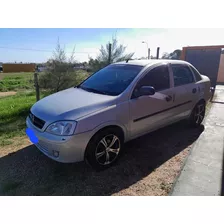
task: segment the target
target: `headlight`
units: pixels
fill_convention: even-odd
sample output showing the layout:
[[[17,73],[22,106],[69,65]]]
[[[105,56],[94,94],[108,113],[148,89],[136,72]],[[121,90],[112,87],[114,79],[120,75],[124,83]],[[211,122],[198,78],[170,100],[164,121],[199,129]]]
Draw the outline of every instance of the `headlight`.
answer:
[[[53,123],[47,127],[46,132],[48,132],[55,135],[68,136],[73,134],[75,130],[77,122],[73,121],[59,121],[54,123]]]

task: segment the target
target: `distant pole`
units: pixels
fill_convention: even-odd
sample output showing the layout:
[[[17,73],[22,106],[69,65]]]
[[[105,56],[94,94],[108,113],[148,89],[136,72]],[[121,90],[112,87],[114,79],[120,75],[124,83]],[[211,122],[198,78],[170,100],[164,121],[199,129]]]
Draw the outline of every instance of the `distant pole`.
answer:
[[[157,54],[156,58],[159,59],[159,55],[160,47],[157,47]]]
[[[144,41],[141,42],[147,45],[148,57],[149,60],[150,58],[150,48],[148,47],[148,43]]]
[[[109,51],[108,64],[112,63],[111,62],[111,53],[112,45],[113,44],[109,43]]]
[[[36,92],[36,101],[39,101],[40,99],[39,85],[38,80],[38,68],[36,68],[34,74],[34,84]]]
[[[150,48],[148,48],[148,59],[150,59]]]

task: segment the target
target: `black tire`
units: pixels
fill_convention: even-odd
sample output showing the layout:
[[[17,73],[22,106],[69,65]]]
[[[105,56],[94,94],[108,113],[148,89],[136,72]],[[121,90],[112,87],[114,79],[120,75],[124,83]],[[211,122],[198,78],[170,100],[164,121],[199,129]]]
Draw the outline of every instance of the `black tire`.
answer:
[[[189,125],[192,127],[199,127],[201,124],[203,120],[205,115],[206,105],[204,101],[200,101],[200,102],[196,104],[190,116],[189,121]]]
[[[95,134],[88,144],[86,149],[85,158],[88,164],[94,169],[98,171],[103,170],[113,165],[118,159],[121,153],[123,146],[124,139],[123,138],[123,133],[117,128],[107,128]],[[111,145],[111,148],[107,147]],[[113,140],[115,141],[113,144]]]

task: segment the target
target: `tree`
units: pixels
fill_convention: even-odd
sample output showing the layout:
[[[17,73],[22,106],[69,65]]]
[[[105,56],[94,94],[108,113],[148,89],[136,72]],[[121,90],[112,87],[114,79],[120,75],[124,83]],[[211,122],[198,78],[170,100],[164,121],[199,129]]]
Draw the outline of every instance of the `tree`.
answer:
[[[169,59],[170,58],[170,54],[166,52],[164,54],[163,52],[162,59]]]
[[[48,89],[52,92],[57,92],[64,89],[75,85],[77,81],[77,73],[73,70],[74,58],[75,48],[74,48],[70,57],[67,57],[64,47],[63,49],[58,41],[55,51],[53,53],[53,57],[47,61],[46,66],[46,71],[42,74],[41,74],[39,79],[40,87],[47,89]]]
[[[157,57],[152,55],[151,54],[150,59],[157,59]]]
[[[162,57],[164,59],[174,59],[179,60],[181,56],[182,50],[176,49],[178,50],[176,50],[171,53],[169,53],[165,52]]]
[[[110,62],[113,63],[130,59],[133,57],[134,53],[130,53],[126,54],[125,52],[127,47],[123,45],[118,43],[118,41],[115,36],[112,38],[111,49],[111,58]],[[99,50],[100,52],[96,59],[90,58],[89,61],[89,65],[93,71],[99,70],[107,65],[108,65],[109,53],[110,55],[109,48],[109,44],[111,43],[107,43],[105,46],[101,45],[101,47]]]
[[[105,62],[100,61],[97,59],[90,58],[89,60],[89,64],[90,70],[94,72],[106,66],[108,64]]]
[[[182,51],[183,50],[176,49],[178,50],[176,50],[172,53],[170,55],[172,60],[173,59],[180,59]]]
[[[147,60],[149,58],[145,57],[141,57],[139,58],[135,58],[135,60]]]

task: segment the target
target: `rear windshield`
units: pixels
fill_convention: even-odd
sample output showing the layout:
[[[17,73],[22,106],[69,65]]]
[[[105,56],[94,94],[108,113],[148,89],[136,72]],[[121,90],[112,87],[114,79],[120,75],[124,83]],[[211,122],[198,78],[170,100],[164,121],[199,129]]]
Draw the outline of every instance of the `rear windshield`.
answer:
[[[101,93],[102,94],[115,96],[121,94],[130,84],[139,73],[142,70],[143,66],[123,64],[113,64],[115,65],[110,65],[102,69],[91,76],[78,87],[91,92]]]

